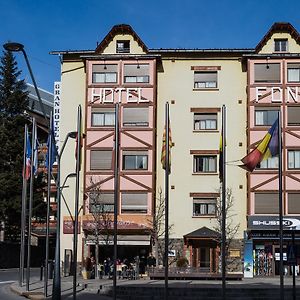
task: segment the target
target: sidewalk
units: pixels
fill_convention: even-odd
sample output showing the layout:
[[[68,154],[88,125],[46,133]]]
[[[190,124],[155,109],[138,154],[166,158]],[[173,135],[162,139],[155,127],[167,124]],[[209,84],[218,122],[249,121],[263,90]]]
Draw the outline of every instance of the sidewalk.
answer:
[[[85,280],[80,276],[78,276],[77,281],[78,284],[77,289],[77,299],[88,299],[109,300],[113,299],[105,294],[108,290],[112,290],[113,283],[112,279],[95,279]],[[43,299],[51,299],[52,289],[52,280],[49,280],[48,291],[48,297],[44,298],[44,282],[39,280],[39,278],[32,278],[30,286],[30,291],[26,292],[25,285],[21,288],[18,283],[11,284],[11,290],[16,293],[30,299],[40,300]],[[279,277],[262,277],[260,278],[245,279],[237,281],[227,281],[226,285],[231,288],[235,288],[239,289],[244,287],[256,289],[257,288],[272,289],[280,286],[280,281]],[[198,288],[213,289],[218,286],[221,287],[222,283],[220,280],[169,280],[169,288]],[[164,287],[164,280],[151,280],[146,277],[144,277],[137,280],[133,280],[123,279],[117,280],[117,286],[132,286],[148,289],[146,288]],[[61,289],[62,295],[62,299],[72,299],[72,295],[73,291],[72,287],[73,283],[73,276],[68,277],[62,277]],[[286,288],[292,286],[292,278],[284,278],[284,285]],[[298,290],[300,287],[300,277],[296,277],[296,286]]]

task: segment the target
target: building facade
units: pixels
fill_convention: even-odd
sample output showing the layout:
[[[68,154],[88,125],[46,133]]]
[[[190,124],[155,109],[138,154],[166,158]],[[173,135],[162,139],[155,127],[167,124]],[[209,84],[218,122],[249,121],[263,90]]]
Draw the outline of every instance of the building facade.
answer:
[[[249,174],[239,167],[239,160],[247,154],[267,132],[279,108],[283,112],[284,211],[286,216],[292,216],[297,222],[299,211],[297,186],[298,178],[298,142],[300,135],[298,126],[299,46],[299,34],[289,23],[276,23],[254,49],[149,49],[129,25],[115,25],[95,50],[53,51],[62,56],[60,136],[64,137],[76,128],[76,111],[79,104],[83,109],[85,138],[83,151],[84,163],[81,174],[80,205],[79,258],[96,254],[96,244],[100,246],[99,261],[112,256],[112,227],[114,200],[114,125],[117,120],[120,127],[118,206],[118,254],[120,259],[146,256],[154,249],[159,259],[159,247],[153,240],[155,224],[164,189],[164,172],[160,164],[160,152],[164,127],[165,103],[170,103],[170,124],[172,137],[169,218],[170,226],[170,257],[187,257],[190,266],[209,272],[218,272],[220,258],[220,214],[219,148],[222,125],[221,112],[222,106],[226,105],[226,149],[227,201],[229,205],[227,216],[229,271],[244,271],[242,261],[247,255],[246,268],[249,276],[259,275],[257,261],[258,253],[269,253],[273,256],[272,267],[276,269],[277,237],[267,238],[268,227],[253,227],[262,218],[266,223],[277,214],[276,202],[278,161],[274,158],[263,162],[253,173]],[[73,234],[72,216],[74,212],[74,182],[64,192],[68,209],[62,205],[63,227],[61,255],[64,261],[71,255]],[[63,178],[75,171],[74,144],[70,141],[65,149],[61,166]],[[119,112],[116,120],[115,107],[119,103]],[[290,241],[286,240],[286,250]]]

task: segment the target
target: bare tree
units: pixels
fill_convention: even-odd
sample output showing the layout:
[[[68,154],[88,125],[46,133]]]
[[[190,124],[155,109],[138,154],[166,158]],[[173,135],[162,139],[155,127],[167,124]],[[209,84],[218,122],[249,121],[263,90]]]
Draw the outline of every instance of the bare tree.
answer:
[[[151,228],[150,231],[151,238],[151,242],[153,246],[153,254],[156,259],[157,263],[161,263],[164,259],[165,245],[165,199],[161,188],[159,188],[156,199],[156,205],[155,212],[152,218],[148,220]],[[174,224],[169,224],[168,230],[170,236]],[[169,239],[169,250],[174,243],[173,240]],[[171,264],[174,262],[170,259],[169,264]]]
[[[232,211],[234,204],[234,197],[231,188],[227,188],[226,191],[226,200],[225,204],[226,204],[225,210],[226,230],[225,228],[226,238],[226,265],[228,269],[229,248],[231,248],[231,246],[237,234],[240,227],[240,223],[236,223],[234,220],[237,215],[237,214],[232,212]],[[216,224],[213,228],[215,231],[219,233],[219,236],[218,241],[221,246],[222,238],[222,222],[223,218],[222,213],[222,196],[217,198],[216,207]],[[219,193],[221,195],[222,193],[222,188],[220,188]],[[233,261],[230,262],[233,263]]]
[[[104,193],[102,193],[100,183],[96,181],[92,176],[90,179],[90,187],[87,193],[89,201],[89,207],[90,213],[93,217],[93,221],[89,227],[89,229],[92,233],[92,237],[95,243],[95,254],[96,266],[99,262],[99,245],[100,241],[105,243],[103,245],[108,245],[111,240],[111,230],[113,226],[112,212],[114,208],[112,203],[108,203]]]

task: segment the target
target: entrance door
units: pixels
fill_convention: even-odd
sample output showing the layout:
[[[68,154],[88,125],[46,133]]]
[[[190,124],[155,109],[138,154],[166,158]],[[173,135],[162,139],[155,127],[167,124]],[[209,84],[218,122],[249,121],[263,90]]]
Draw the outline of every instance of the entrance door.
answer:
[[[274,249],[275,257],[274,256],[275,264],[275,275],[280,275],[280,246],[278,245],[274,245]],[[289,271],[289,266],[285,264],[287,259],[287,248],[285,244],[283,247],[283,255],[284,271],[284,275],[288,275]]]
[[[200,270],[206,272],[210,272],[210,248],[208,247],[201,247],[199,253],[200,251],[199,260]]]

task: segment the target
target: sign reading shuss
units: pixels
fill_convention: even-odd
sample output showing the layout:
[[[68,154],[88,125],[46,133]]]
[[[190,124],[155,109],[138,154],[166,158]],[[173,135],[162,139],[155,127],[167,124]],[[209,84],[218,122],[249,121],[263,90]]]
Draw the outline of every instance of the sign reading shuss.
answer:
[[[279,218],[275,216],[249,216],[248,219],[248,229],[253,230],[279,230]],[[290,216],[288,217],[283,217],[283,229],[286,230],[300,230],[300,217],[296,216]]]

